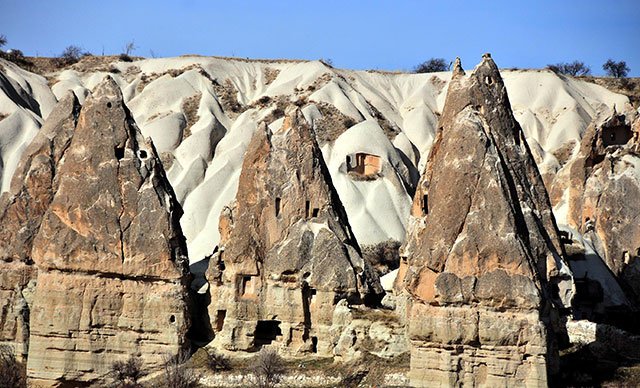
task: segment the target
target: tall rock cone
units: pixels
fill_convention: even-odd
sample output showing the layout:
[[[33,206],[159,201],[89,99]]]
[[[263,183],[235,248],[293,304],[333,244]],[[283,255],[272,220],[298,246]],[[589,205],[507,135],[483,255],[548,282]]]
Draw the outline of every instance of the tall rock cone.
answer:
[[[360,303],[382,292],[378,281],[371,269],[362,259],[349,227],[346,214],[332,184],[318,145],[300,110],[295,106],[287,110],[282,128],[273,134],[263,122],[257,129],[246,152],[235,202],[223,212],[220,222],[221,243],[218,250],[210,260],[207,276],[210,286],[211,301],[209,312],[215,336],[214,345],[237,350],[252,350],[268,344],[279,347],[284,354],[294,355],[309,352],[330,355],[336,340],[330,329],[336,304],[343,299],[353,303]]]
[[[73,136],[63,157],[55,164],[54,195],[44,214],[32,247],[31,256],[37,267],[38,277],[30,315],[30,333],[27,369],[29,379],[40,385],[74,384],[82,385],[105,377],[114,361],[124,360],[131,355],[140,355],[145,367],[157,367],[165,354],[176,354],[184,348],[190,319],[187,293],[188,271],[184,241],[179,225],[180,209],[152,144],[143,138],[125,106],[118,86],[109,76],[98,86],[82,107]]]
[[[409,298],[407,308],[411,354],[411,383],[415,386],[476,386],[546,386],[548,365],[552,370],[557,355],[552,332],[557,307],[566,305],[571,296],[570,274],[561,260],[563,252],[548,196],[521,129],[512,113],[504,85],[495,63],[487,53],[471,75],[466,76],[457,60],[436,139],[415,196],[407,239],[401,250],[402,262],[396,287],[405,289]]]
[[[80,108],[79,102],[72,92],[68,92],[56,106],[32,142],[27,148],[15,172],[9,191],[0,195],[0,262],[2,266],[0,277],[0,343],[15,345],[16,352],[26,358],[28,349],[29,323],[29,313],[36,274],[31,255],[33,240],[39,229],[43,217],[57,190],[59,179],[55,168],[69,146],[77,121]]]

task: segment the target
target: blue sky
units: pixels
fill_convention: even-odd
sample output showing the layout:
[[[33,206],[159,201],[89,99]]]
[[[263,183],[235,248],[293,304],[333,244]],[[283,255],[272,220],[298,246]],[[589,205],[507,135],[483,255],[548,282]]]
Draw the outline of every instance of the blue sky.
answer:
[[[464,67],[471,68],[479,61],[482,53],[490,51],[500,67],[538,68],[551,63],[580,60],[590,66],[594,74],[603,74],[601,66],[607,59],[626,60],[633,76],[640,76],[640,0],[577,1],[545,0],[527,2],[514,0],[454,1],[356,1],[268,1],[230,0],[226,1],[76,0],[0,0],[0,32],[9,39],[8,48],[19,48],[28,55],[54,56],[73,43],[95,54],[116,54],[122,52],[126,43],[133,40],[138,48],[133,54],[143,56],[171,56],[191,54],[268,58],[331,59],[336,67],[363,69],[408,70],[430,57],[442,57],[448,60],[460,55]]]

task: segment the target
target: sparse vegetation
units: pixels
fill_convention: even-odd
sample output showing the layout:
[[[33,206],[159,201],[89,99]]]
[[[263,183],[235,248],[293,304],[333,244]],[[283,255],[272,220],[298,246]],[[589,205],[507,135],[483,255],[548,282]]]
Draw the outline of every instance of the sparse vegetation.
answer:
[[[563,63],[551,64],[547,65],[548,69],[558,74],[561,74],[573,76],[585,76],[590,74],[591,70],[587,65],[580,61],[577,60],[570,63]]]
[[[256,381],[256,385],[260,388],[269,388],[273,387],[280,382],[285,371],[285,365],[283,360],[275,350],[272,349],[262,348],[258,354],[254,362],[253,370]]]
[[[14,352],[11,346],[5,345],[0,345],[0,387],[15,388],[27,388],[26,371],[25,366],[16,359]]]
[[[133,60],[132,56],[131,55],[137,48],[137,46],[135,46],[135,42],[132,40],[132,41],[127,43],[124,48],[122,53],[119,55],[119,59],[124,62],[132,62]]]
[[[182,109],[184,113],[186,120],[186,126],[184,130],[182,136],[183,140],[191,135],[191,128],[200,118],[198,114],[198,110],[202,94],[199,92],[194,95],[184,99],[182,105]]]
[[[7,41],[7,39],[5,35],[4,34],[0,34],[0,49],[6,45]]]
[[[265,79],[265,84],[268,85],[274,81],[276,79],[280,72],[280,70],[275,69],[268,67],[264,69]]]
[[[207,358],[206,357],[207,366],[210,370],[215,372],[220,371],[226,371],[231,370],[231,363],[229,358],[213,350],[209,351],[205,350]]]
[[[73,45],[67,46],[58,58],[58,66],[62,67],[63,66],[67,66],[78,62],[83,54],[80,47]]]
[[[200,385],[199,383],[201,376],[195,369],[187,366],[188,357],[188,353],[184,352],[174,357],[165,357],[162,379],[162,386],[168,388],[196,388]]]
[[[120,388],[136,388],[141,386],[138,381],[144,374],[142,367],[142,360],[138,357],[132,355],[125,361],[117,361],[112,364],[110,373],[114,382],[114,386]]]
[[[416,66],[414,70],[415,73],[425,73],[438,72],[447,71],[449,67],[446,62],[445,58],[432,58]]]
[[[616,62],[609,58],[603,65],[602,67],[606,72],[608,76],[618,78],[623,78],[627,77],[628,73],[630,70],[625,61],[620,61]]]
[[[362,252],[363,258],[369,262],[380,274],[384,274],[399,267],[398,266],[400,261],[399,250],[401,243],[396,240],[390,239],[373,245],[366,245],[362,247]]]

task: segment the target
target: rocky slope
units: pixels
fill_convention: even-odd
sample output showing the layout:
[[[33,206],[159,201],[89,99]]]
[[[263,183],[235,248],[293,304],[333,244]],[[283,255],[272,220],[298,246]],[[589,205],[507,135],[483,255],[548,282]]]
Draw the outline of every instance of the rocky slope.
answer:
[[[281,125],[285,105],[296,102],[319,135],[319,142],[335,187],[347,212],[355,236],[363,246],[391,239],[403,241],[414,187],[425,164],[446,95],[449,73],[421,74],[401,74],[333,69],[320,62],[286,61],[256,61],[198,57],[141,60],[134,62],[95,63],[91,57],[73,66],[48,75],[50,91],[44,78],[25,72],[3,60],[4,73],[11,84],[38,102],[41,113],[29,111],[12,100],[0,104],[0,114],[8,115],[0,124],[2,129],[3,190],[7,189],[13,167],[57,97],[72,88],[80,100],[106,75],[110,74],[121,88],[124,100],[144,135],[152,138],[168,171],[167,175],[185,212],[181,221],[186,237],[192,264],[210,255],[219,241],[218,224],[221,210],[235,198],[244,153],[258,122],[265,120],[273,129]],[[585,130],[598,112],[611,110],[615,105],[621,111],[629,100],[597,85],[559,76],[549,71],[506,71],[503,75],[516,119],[520,122],[542,174],[548,181],[575,153]],[[360,151],[381,157],[383,173],[377,179],[355,180],[344,168],[346,157]]]
[[[32,381],[81,383],[102,379],[111,361],[141,353],[146,367],[158,368],[162,353],[176,354],[187,345],[187,328],[196,344],[244,355],[269,346],[290,357],[330,357],[347,362],[369,353],[388,358],[411,351],[411,384],[546,384],[557,369],[557,339],[564,339],[560,314],[600,318],[614,310],[628,315],[636,306],[636,250],[638,124],[628,99],[598,86],[542,71],[499,72],[488,56],[470,76],[457,66],[453,73],[401,74],[337,70],[319,62],[241,60],[195,57],[120,62],[94,57],[42,78],[0,61],[0,156],[3,194],[0,198],[0,297],[0,341],[11,344],[27,358]],[[191,308],[186,287],[192,288],[196,309]],[[394,248],[404,242],[400,263]],[[564,258],[580,279],[573,278]],[[596,283],[607,291],[598,296]],[[187,251],[193,279],[187,272]]]

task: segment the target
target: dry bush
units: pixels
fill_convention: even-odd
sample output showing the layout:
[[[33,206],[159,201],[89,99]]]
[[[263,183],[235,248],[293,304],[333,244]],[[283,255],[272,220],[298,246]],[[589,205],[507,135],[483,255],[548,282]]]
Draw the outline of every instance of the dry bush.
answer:
[[[546,67],[555,73],[573,76],[585,76],[590,74],[590,68],[584,63],[580,61],[574,61],[570,63],[563,63],[551,64]]]
[[[382,275],[399,267],[400,258],[399,254],[400,242],[392,239],[387,240],[377,244],[362,246],[362,255],[365,260],[371,264],[378,273]]]
[[[142,387],[137,381],[146,374],[142,370],[142,360],[138,357],[132,355],[125,361],[117,361],[112,364],[110,373],[116,387],[123,388],[131,388]]]
[[[8,345],[0,345],[0,387],[5,388],[27,388],[26,370],[25,366],[16,359],[14,351],[12,347]]]
[[[268,388],[273,387],[282,380],[282,376],[286,371],[283,359],[280,356],[275,350],[272,349],[262,348],[254,361],[253,371],[256,381],[256,385],[260,388]]]
[[[183,352],[175,357],[166,356],[164,362],[164,368],[162,376],[162,386],[168,388],[196,388],[200,386],[201,375],[192,368],[187,366],[186,363],[189,359],[187,352]]]
[[[209,351],[205,349],[206,355],[206,362],[209,369],[213,371],[226,371],[231,370],[231,363],[229,358],[213,350]]]
[[[448,71],[449,66],[444,58],[432,58],[416,66],[414,70],[415,73],[427,73]]]

